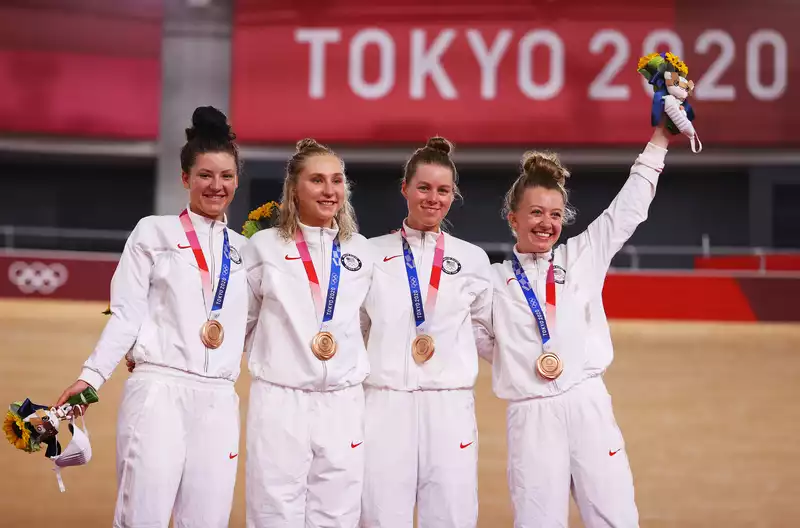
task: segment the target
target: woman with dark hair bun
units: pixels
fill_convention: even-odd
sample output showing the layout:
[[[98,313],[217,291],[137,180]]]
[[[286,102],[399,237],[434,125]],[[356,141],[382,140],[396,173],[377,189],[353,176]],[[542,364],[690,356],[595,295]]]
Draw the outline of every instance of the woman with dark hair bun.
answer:
[[[239,183],[239,152],[225,115],[213,107],[196,108],[181,153],[182,182],[188,193],[188,204],[179,215],[149,216],[140,220],[128,238],[111,283],[110,318],[77,381],[63,392],[57,406],[90,386],[97,390],[107,381],[122,358],[128,354],[130,368],[135,365],[132,376],[126,381],[117,423],[117,466],[118,492],[113,526],[168,527],[171,516],[176,526],[228,527],[237,469],[239,437],[239,400],[233,386],[239,374],[246,329],[249,291],[241,254],[247,239],[227,227],[226,212]]]

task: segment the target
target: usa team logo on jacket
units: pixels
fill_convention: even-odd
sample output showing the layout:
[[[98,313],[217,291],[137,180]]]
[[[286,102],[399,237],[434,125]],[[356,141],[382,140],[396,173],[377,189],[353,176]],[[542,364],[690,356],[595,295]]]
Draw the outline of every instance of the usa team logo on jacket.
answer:
[[[241,256],[236,248],[232,246],[230,246],[229,251],[229,256],[232,262],[236,264],[241,264],[242,262]]]
[[[454,258],[450,257],[444,257],[442,264],[442,269],[446,274],[454,275],[458,273],[461,269],[461,265],[459,261]]]
[[[554,281],[559,284],[564,284],[566,277],[566,271],[563,267],[556,265],[553,267],[554,277]]]
[[[359,258],[352,254],[347,253],[341,256],[341,262],[344,267],[349,270],[354,272],[359,270],[362,266],[362,262]]]

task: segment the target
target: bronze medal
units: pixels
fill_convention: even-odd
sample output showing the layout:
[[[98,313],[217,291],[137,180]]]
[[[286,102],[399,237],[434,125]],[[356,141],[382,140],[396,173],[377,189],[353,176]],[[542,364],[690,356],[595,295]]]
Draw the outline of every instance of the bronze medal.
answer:
[[[314,356],[323,361],[327,361],[335,355],[337,346],[333,335],[329,332],[318,332],[314,337],[311,344],[311,348]]]
[[[563,364],[559,357],[554,352],[543,352],[538,358],[536,362],[536,369],[538,374],[544,378],[549,380],[553,380],[559,377],[563,370]]]
[[[429,360],[433,356],[435,349],[434,339],[430,336],[422,333],[415,338],[412,344],[412,356],[417,364],[423,364]]]
[[[224,329],[220,322],[216,320],[208,320],[203,325],[200,332],[201,340],[206,347],[212,349],[217,349],[222,343],[224,339]]]

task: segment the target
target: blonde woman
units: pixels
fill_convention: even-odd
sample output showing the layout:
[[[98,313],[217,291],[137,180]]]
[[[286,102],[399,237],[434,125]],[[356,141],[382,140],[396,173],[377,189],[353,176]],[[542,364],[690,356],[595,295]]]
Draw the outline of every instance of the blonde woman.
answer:
[[[370,369],[360,327],[359,310],[372,282],[373,260],[367,240],[358,233],[343,162],[333,151],[309,138],[298,143],[295,154],[288,160],[277,226],[254,233],[244,254],[253,298],[248,339],[249,368],[253,377],[247,421],[247,527],[355,527],[359,521],[364,462],[364,398],[362,384]]]

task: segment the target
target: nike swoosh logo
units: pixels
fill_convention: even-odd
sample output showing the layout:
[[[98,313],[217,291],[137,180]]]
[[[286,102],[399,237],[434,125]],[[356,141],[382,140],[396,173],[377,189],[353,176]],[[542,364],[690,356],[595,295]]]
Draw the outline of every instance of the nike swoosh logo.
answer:
[[[507,280],[507,285],[510,284],[511,281],[517,280],[516,278],[512,277]]]
[[[383,260],[383,262],[387,262],[395,258],[401,257],[403,255],[396,255],[394,256],[388,257],[384,257]]]
[[[191,245],[185,245],[177,244],[178,249],[190,249],[191,247]]]
[[[233,459],[237,457],[238,456],[238,452],[237,454],[230,453],[229,455],[229,459]]]
[[[285,260],[289,261],[292,260],[298,260],[302,258],[300,257],[290,257],[289,255],[285,255]]]
[[[363,441],[358,443],[352,443],[351,441],[351,448],[355,448],[359,446],[363,443]]]
[[[460,446],[461,449],[466,449],[464,448],[468,447],[474,443],[472,442],[466,443],[468,444],[461,443]]]
[[[617,449],[619,450],[613,451],[609,450],[609,456],[613,456],[618,453],[621,449]]]

